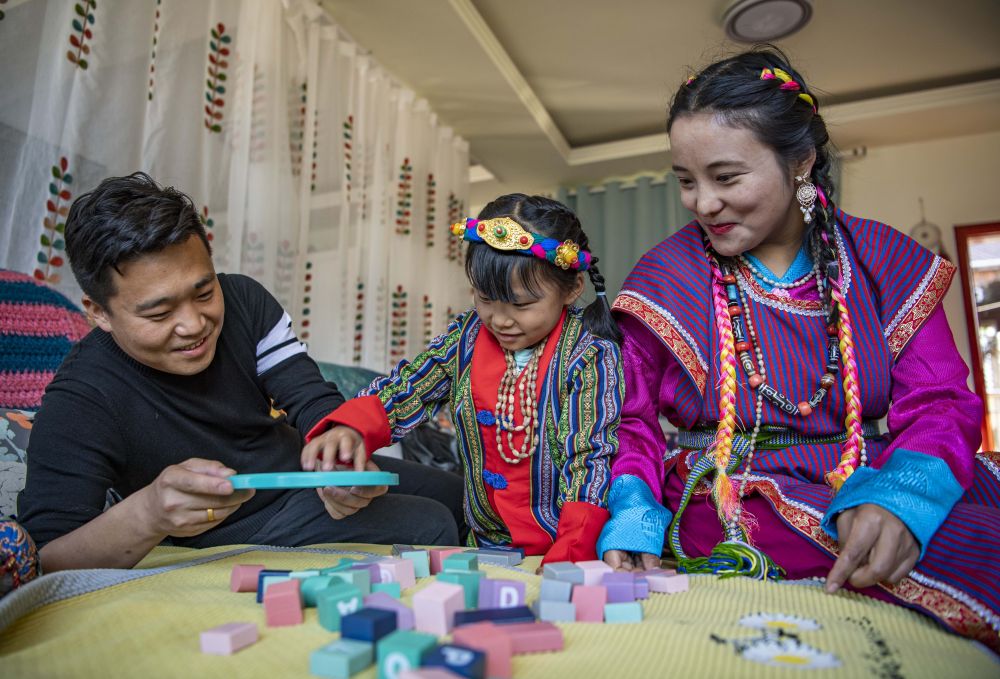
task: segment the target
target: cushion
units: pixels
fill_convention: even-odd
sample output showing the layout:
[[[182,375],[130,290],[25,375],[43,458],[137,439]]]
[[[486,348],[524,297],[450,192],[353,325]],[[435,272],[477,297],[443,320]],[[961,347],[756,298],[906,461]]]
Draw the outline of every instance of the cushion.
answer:
[[[0,407],[37,410],[40,405],[43,392],[73,344],[89,332],[90,327],[85,315],[62,294],[24,274],[0,269]]]

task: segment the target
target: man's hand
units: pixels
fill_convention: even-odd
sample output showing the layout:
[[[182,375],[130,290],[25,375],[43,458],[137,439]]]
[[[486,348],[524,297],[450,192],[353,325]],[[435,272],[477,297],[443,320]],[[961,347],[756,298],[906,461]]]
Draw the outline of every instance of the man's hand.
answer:
[[[361,434],[349,427],[342,425],[338,425],[314,438],[302,448],[301,459],[302,470],[311,471],[317,469],[317,462],[321,463],[318,470],[325,471],[333,471],[337,465],[353,466],[355,471],[362,471],[366,470],[367,455]]]
[[[654,554],[646,553],[636,553],[619,550],[607,550],[604,554],[603,561],[609,565],[617,571],[631,571],[636,570],[643,571],[660,567],[661,563],[660,557]]]
[[[374,498],[386,494],[388,486],[378,486],[326,487],[318,488],[317,492],[331,517],[339,520],[351,515],[369,505]],[[373,461],[368,460],[363,470],[372,471],[380,471]]]
[[[920,556],[920,548],[914,536],[898,518],[888,511],[874,504],[863,504],[840,513],[836,520],[841,553],[827,577],[826,591],[833,594],[847,582],[856,588],[864,588],[885,581],[895,585],[912,570]]]
[[[152,483],[141,490],[142,501],[140,505],[146,527],[153,533],[178,537],[187,537],[200,534],[218,525],[254,495],[254,490],[235,491],[227,478],[236,472],[217,461],[191,458],[179,464],[166,467]]]

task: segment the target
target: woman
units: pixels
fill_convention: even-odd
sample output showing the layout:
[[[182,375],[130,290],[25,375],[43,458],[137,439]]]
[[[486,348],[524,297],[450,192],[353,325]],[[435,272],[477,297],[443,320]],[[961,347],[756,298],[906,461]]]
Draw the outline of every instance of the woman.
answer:
[[[667,127],[683,203],[697,218],[641,258],[614,305],[623,334],[626,391],[609,503],[612,514],[597,549],[612,566],[627,568],[657,565],[665,537],[685,570],[773,578],[824,578],[830,594],[844,586],[925,612],[958,632],[999,649],[1000,486],[995,453],[977,457],[982,404],[967,388],[967,369],[959,355],[940,303],[954,272],[953,266],[886,225],[848,215],[834,206],[827,132],[814,95],[781,53],[767,47],[713,63],[678,89],[670,108]],[[680,429],[680,447],[665,456],[658,416],[664,416]],[[879,433],[880,419],[886,418],[888,433]]]

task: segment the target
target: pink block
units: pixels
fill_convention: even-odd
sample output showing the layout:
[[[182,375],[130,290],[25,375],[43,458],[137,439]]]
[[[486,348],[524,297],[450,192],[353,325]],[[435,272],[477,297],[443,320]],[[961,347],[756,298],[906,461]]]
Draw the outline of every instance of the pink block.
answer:
[[[511,608],[526,605],[525,582],[497,579],[482,579],[479,585],[478,608],[485,609]]]
[[[258,629],[256,624],[244,622],[232,622],[204,631],[200,635],[201,652],[206,654],[223,655],[230,655],[258,641]]]
[[[265,567],[261,565],[240,564],[234,566],[231,573],[230,586],[231,591],[236,592],[256,592],[258,581],[258,575]]]
[[[414,586],[416,580],[415,575],[414,562],[408,559],[394,558],[390,558],[379,561],[374,565],[378,567],[380,575],[381,582],[399,582],[401,589],[404,590]]]
[[[588,561],[576,562],[576,566],[583,570],[584,580],[584,585],[599,585],[604,575],[604,574],[613,572],[613,568],[603,561],[596,560]]]
[[[436,581],[413,595],[413,604],[415,615],[415,626],[416,630],[438,635],[448,634],[454,626],[454,615],[457,611],[464,610],[464,588],[459,585],[444,582]]]
[[[513,646],[511,638],[506,634],[498,632],[498,626],[491,622],[483,622],[468,625],[455,629],[453,636],[454,643],[484,652],[487,657],[487,676],[499,679],[512,679],[512,664]]]
[[[652,592],[667,593],[679,593],[688,591],[689,587],[689,578],[687,574],[673,574],[675,575],[657,573],[652,575],[647,574],[646,579]]]
[[[573,587],[572,602],[576,607],[576,621],[581,622],[603,622],[604,616],[604,607],[608,599],[607,588],[600,585],[578,585]]]
[[[397,617],[397,629],[404,630],[412,630],[415,625],[415,618],[413,610],[387,593],[383,592],[376,592],[364,597],[364,607],[373,608],[395,612]]]
[[[466,550],[460,548],[445,548],[441,549],[434,549],[428,550],[430,559],[430,573],[433,575],[441,572],[443,568],[442,563],[444,559],[453,554],[460,553]]]
[[[413,669],[405,670],[398,675],[398,679],[462,679],[461,675],[459,675],[442,668],[429,668]]]
[[[291,579],[270,585],[264,594],[263,601],[267,625],[272,627],[278,626],[300,625],[304,620],[300,587],[300,579]]]
[[[398,679],[462,679],[461,675],[456,674],[443,668],[429,668],[413,669],[405,670],[398,675]]]
[[[513,653],[518,654],[562,650],[564,645],[563,634],[559,627],[549,622],[532,622],[528,623],[503,624],[495,626],[496,632],[504,634],[510,638]]]

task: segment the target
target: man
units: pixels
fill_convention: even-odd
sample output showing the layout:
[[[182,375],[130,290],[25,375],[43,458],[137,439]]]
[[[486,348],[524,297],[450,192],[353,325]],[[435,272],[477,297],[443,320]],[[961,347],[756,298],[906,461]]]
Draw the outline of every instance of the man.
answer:
[[[329,542],[457,544],[462,492],[461,477],[419,465],[377,456],[365,468],[399,473],[400,485],[393,488],[330,488],[283,491],[234,490],[227,477],[233,474],[298,470],[303,438],[328,461],[336,457],[322,420],[345,400],[333,384],[327,383],[292,331],[290,317],[264,288],[247,276],[215,274],[206,233],[188,196],[160,186],[143,173],[108,179],[73,203],[66,222],[66,248],[88,312],[97,327],[74,347],[47,390],[29,442],[27,483],[19,498],[20,520],[39,546],[43,571],[95,567],[131,568],[160,542],[197,547],[243,543],[293,546]],[[120,499],[105,510],[106,498]]]

